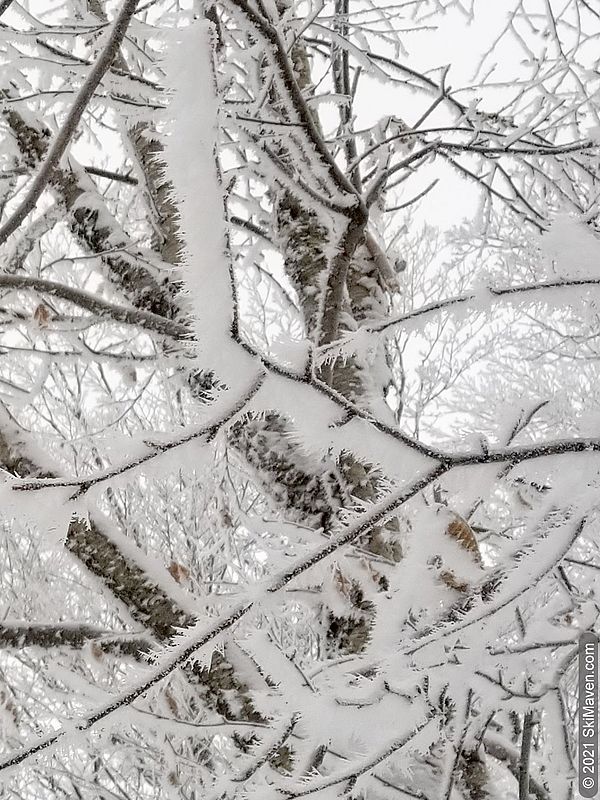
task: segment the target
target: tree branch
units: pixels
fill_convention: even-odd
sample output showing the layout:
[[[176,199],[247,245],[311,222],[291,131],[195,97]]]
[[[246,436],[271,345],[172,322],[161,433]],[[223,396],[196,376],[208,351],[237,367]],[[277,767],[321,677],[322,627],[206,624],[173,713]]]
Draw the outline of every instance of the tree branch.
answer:
[[[91,175],[132,185],[138,185],[139,181],[133,176],[88,165],[84,166],[84,168],[87,173]]]
[[[79,168],[74,158],[69,156],[69,170],[54,169],[50,182],[63,201],[72,233],[90,252],[101,257],[109,269],[112,276],[134,306],[169,319],[179,319],[183,316],[178,296],[179,285],[169,276],[160,275],[159,267],[154,264],[155,258],[138,249],[113,218],[93,180],[88,178],[83,167]],[[47,129],[39,130],[27,124],[16,111],[3,112],[28,167],[33,167],[41,161],[47,151],[47,144],[50,134]],[[120,241],[114,242],[117,235]]]
[[[86,624],[47,623],[9,622],[4,621],[0,625],[0,647],[7,648],[40,647],[46,649],[56,647],[68,647],[80,649],[90,642],[96,642],[105,652],[117,652],[124,655],[138,656],[140,652],[148,652],[153,644],[148,638],[127,632],[118,632],[105,630]]]
[[[306,788],[298,790],[283,790],[286,796],[292,798],[303,797],[343,783],[354,784],[357,779],[382,763],[389,757],[403,748],[431,723],[434,718],[434,713],[430,712],[424,720],[413,728],[410,732],[397,739],[374,756],[367,757],[363,762],[357,766],[349,768],[340,774],[315,778],[305,784]]]
[[[293,69],[290,63],[287,51],[276,28],[266,19],[259,14],[244,0],[231,0],[232,4],[244,14],[267,41],[271,47],[266,52],[272,54],[293,107],[302,123],[302,128],[315,151],[328,170],[335,186],[345,195],[350,195],[360,204],[361,200],[353,185],[339,167],[330,152],[319,131],[313,116],[307,105],[294,75]],[[342,207],[338,211],[344,215],[349,209]]]
[[[533,711],[529,710],[524,715],[521,750],[519,762],[519,775],[518,779],[519,785],[519,800],[530,800],[530,761],[534,722],[534,716]]]
[[[26,275],[0,275],[0,288],[6,288],[20,290],[31,290],[65,300],[100,316],[107,316],[117,322],[141,326],[147,329],[179,339],[190,339],[192,335],[191,329],[186,325],[146,310],[134,308],[127,308],[105,300],[85,290],[72,287],[53,281]]]
[[[137,6],[138,0],[125,0],[122,9],[116,19],[105,47],[88,76],[81,89],[32,184],[22,202],[0,229],[0,244],[4,243],[7,239],[20,225],[25,218],[35,207],[39,198],[50,180],[55,167],[57,167],[71,140],[86,108],[100,82],[116,56]]]
[[[225,411],[217,419],[199,426],[175,439],[162,443],[149,443],[147,452],[119,466],[105,470],[85,479],[69,479],[57,478],[23,482],[14,484],[13,489],[20,491],[35,491],[43,488],[54,487],[77,487],[77,491],[73,495],[71,499],[75,499],[84,495],[94,486],[121,475],[171,450],[184,445],[195,439],[205,438],[208,443],[214,438],[220,429],[242,411],[259,390],[266,375],[262,372],[253,380],[249,388]]]
[[[565,525],[567,536],[561,541],[552,557],[540,564],[532,566],[530,572],[526,573],[526,585],[510,587],[506,593],[499,592],[493,600],[473,606],[473,600],[476,594],[476,590],[469,594],[440,621],[434,628],[424,632],[416,642],[409,642],[401,651],[411,656],[435,642],[439,642],[484,620],[488,621],[494,616],[537,585],[563,558],[580,536],[587,522],[587,516],[583,515]],[[526,548],[522,548],[513,556],[513,562],[517,563],[531,553]],[[497,582],[507,577],[511,572],[495,575]],[[489,583],[489,575],[484,582]]]
[[[432,303],[392,319],[385,320],[380,323],[365,325],[364,328],[370,332],[382,332],[388,329],[420,317],[427,316],[437,311],[482,300],[486,292],[494,298],[508,297],[533,292],[555,289],[584,287],[589,286],[600,286],[600,278],[590,277],[586,278],[566,278],[544,283],[535,283],[503,288],[485,287],[478,292],[454,297]],[[327,346],[320,348],[320,354],[327,352],[336,346],[335,342]]]

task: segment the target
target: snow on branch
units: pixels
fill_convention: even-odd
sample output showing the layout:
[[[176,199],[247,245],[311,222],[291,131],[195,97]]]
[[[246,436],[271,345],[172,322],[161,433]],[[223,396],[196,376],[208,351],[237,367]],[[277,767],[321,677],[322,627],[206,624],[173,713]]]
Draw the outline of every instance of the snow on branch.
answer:
[[[265,375],[261,372],[252,382],[249,388],[237,399],[226,398],[229,402],[217,418],[197,426],[175,438],[162,442],[149,439],[143,442],[143,452],[126,463],[105,470],[88,478],[78,479],[50,478],[12,483],[15,491],[35,491],[50,487],[73,487],[78,489],[69,499],[75,500],[89,492],[96,485],[105,483],[129,472],[175,449],[183,446],[194,440],[203,439],[209,444],[222,428],[233,421],[244,409],[262,385]]]
[[[505,287],[482,286],[475,292],[430,303],[405,314],[373,324],[366,324],[360,329],[374,333],[379,333],[414,320],[434,314],[435,312],[465,305],[471,305],[474,311],[482,311],[487,304],[486,300],[492,301],[499,297],[509,299],[523,295],[541,293],[555,289],[563,289],[592,287],[600,285],[600,278],[589,276],[590,277],[563,278],[552,281]],[[339,345],[334,342],[319,348],[319,355],[323,355]],[[547,302],[556,302],[556,296],[552,295]],[[566,298],[559,296],[559,302],[566,302]]]
[[[330,536],[326,543],[312,550],[308,555],[295,560],[290,566],[254,587],[252,593],[240,599],[222,616],[209,625],[202,621],[187,629],[176,644],[168,648],[165,655],[155,657],[156,665],[152,667],[146,677],[109,702],[90,713],[71,722],[69,728],[64,728],[33,743],[0,762],[0,772],[11,769],[21,764],[68,739],[73,731],[85,732],[136,700],[178,668],[183,666],[205,646],[230,630],[255,607],[270,596],[278,593],[298,577],[356,540],[437,479],[444,470],[437,468],[415,478],[413,482],[399,490],[391,493],[341,531]],[[369,769],[391,754],[391,750],[379,755]],[[404,745],[403,738],[394,749]]]
[[[56,648],[60,647],[81,648],[90,642],[95,642],[104,651],[136,656],[151,649],[151,641],[138,633],[121,632],[111,631],[85,624],[16,622],[5,620],[0,626],[0,647],[19,649],[25,647]]]
[[[462,632],[480,623],[484,620],[488,621],[494,616],[508,607],[518,598],[535,588],[542,579],[559,564],[581,535],[588,520],[588,513],[568,519],[561,525],[541,533],[534,531],[532,543],[525,543],[513,557],[509,570],[496,576],[487,576],[486,581],[498,582],[501,587],[492,600],[486,603],[477,603],[472,609],[468,598],[462,601],[467,610],[463,613],[460,607],[458,619],[453,609],[450,619],[442,620],[434,630],[427,633],[415,642],[407,643],[403,649],[405,653],[411,656],[433,644],[437,644],[449,637]],[[551,537],[551,547],[545,546],[545,540]]]
[[[240,355],[232,345],[230,335],[235,328],[237,315],[233,266],[230,259],[226,230],[224,196],[217,153],[219,106],[212,57],[212,38],[209,22],[199,21],[185,30],[174,33],[165,63],[165,82],[171,91],[171,100],[165,115],[167,120],[164,153],[166,177],[172,182],[174,199],[177,203],[180,234],[184,244],[182,256],[184,282],[187,287],[202,368],[215,370],[227,382],[236,381]]]

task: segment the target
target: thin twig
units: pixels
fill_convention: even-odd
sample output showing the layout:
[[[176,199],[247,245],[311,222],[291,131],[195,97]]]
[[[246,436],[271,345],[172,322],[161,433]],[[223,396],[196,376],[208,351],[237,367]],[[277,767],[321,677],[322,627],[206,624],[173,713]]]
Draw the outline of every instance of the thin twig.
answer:
[[[120,173],[88,165],[83,167],[86,173],[111,180],[113,180],[131,185],[138,185],[139,181],[133,176]]]
[[[525,713],[524,717],[522,739],[519,766],[519,800],[530,800],[529,782],[530,760],[534,722],[534,712],[530,710]]]
[[[573,288],[580,288],[594,286],[600,286],[600,278],[590,276],[586,278],[565,278],[550,282],[526,284],[509,287],[484,287],[477,292],[453,297],[428,304],[405,314],[377,323],[364,326],[364,330],[371,332],[382,332],[397,325],[422,317],[427,316],[435,312],[462,305],[479,300],[487,294],[494,298],[509,297],[528,293],[554,289]],[[336,344],[334,341],[331,345],[321,348],[319,352],[321,354],[335,348]]]

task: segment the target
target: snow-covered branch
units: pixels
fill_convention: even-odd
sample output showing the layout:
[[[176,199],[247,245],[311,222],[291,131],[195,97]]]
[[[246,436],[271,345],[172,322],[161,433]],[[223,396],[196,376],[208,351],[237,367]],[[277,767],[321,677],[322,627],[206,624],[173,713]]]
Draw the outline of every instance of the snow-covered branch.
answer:
[[[80,649],[90,642],[96,642],[102,651],[137,657],[141,654],[150,650],[152,643],[142,635],[104,630],[86,624],[38,623],[21,623],[4,621],[0,627],[0,646],[6,648],[20,649],[24,647],[56,648],[65,647]]]

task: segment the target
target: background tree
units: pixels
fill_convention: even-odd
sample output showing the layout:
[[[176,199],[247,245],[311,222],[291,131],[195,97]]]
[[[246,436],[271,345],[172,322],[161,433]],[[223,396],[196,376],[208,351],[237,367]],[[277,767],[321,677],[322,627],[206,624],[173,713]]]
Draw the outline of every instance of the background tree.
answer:
[[[0,1],[2,80],[0,339],[1,574],[0,683],[4,791],[20,797],[409,797],[450,799],[573,797],[577,640],[597,624],[597,326],[598,11],[584,0],[506,0],[496,5],[428,0],[383,5],[360,0],[306,3],[223,0],[215,2]]]

